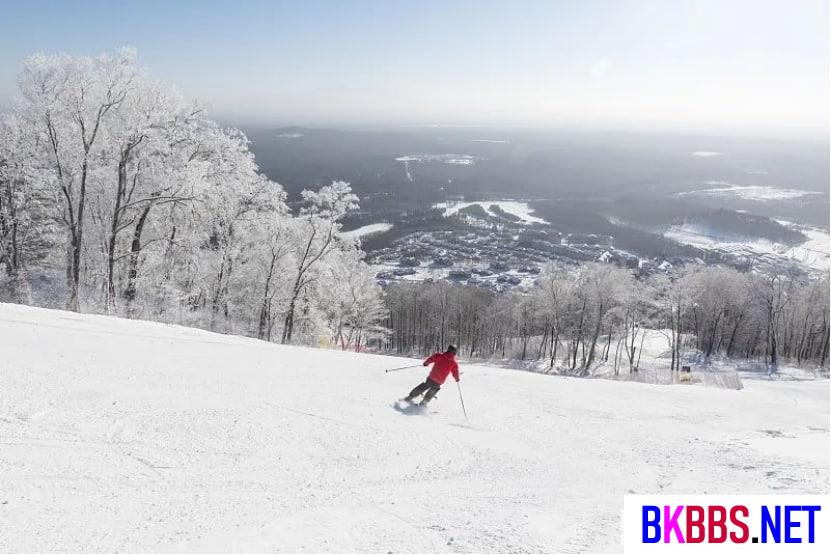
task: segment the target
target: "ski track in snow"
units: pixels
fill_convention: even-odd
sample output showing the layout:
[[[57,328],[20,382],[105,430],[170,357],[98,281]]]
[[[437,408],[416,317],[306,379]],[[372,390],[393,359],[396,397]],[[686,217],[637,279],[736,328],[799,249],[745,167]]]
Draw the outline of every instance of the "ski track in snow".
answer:
[[[424,414],[401,414],[390,405],[425,376],[421,369],[385,374],[382,369],[407,364],[407,359],[284,346],[175,326],[0,304],[0,551],[292,551],[443,552],[620,551],[620,514],[625,493],[828,493],[828,380],[773,381],[747,380],[742,391],[689,386],[664,386],[559,377],[464,364],[462,386],[470,421],[462,416],[455,384],[448,382]]]

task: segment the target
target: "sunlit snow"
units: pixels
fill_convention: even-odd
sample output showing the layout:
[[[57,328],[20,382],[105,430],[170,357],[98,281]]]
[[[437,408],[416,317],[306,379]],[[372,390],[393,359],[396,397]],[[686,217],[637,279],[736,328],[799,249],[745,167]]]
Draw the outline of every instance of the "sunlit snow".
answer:
[[[742,376],[743,390],[695,385],[660,385],[550,376],[461,362],[466,421],[455,383],[446,383],[425,414],[399,413],[390,405],[425,377],[419,360],[281,345],[165,324],[0,304],[0,341],[14,347],[3,351],[0,405],[0,502],[0,551],[5,552],[389,552],[612,552],[621,550],[620,511],[626,493],[828,493],[828,381],[807,376],[777,380]],[[653,333],[644,350],[666,351],[666,338]],[[387,374],[383,370],[410,364],[418,368]]]
[[[408,155],[397,157],[395,161],[406,162],[439,162],[449,164],[458,164],[467,165],[474,164],[477,157],[471,155],[461,154],[419,154],[417,155]]]
[[[363,226],[350,231],[342,232],[341,236],[348,239],[353,239],[384,232],[393,228],[393,224],[387,223],[376,223]]]
[[[527,202],[504,200],[497,201],[477,201],[471,202],[461,201],[457,202],[451,201],[434,204],[432,208],[443,209],[445,218],[450,216],[467,207],[474,205],[479,205],[490,215],[494,217],[499,217],[499,215],[491,211],[490,206],[495,205],[505,212],[515,216],[520,219],[522,224],[530,224],[535,223],[548,224],[544,219],[532,215],[533,211],[529,206]]]
[[[783,188],[768,186],[753,185],[747,186],[739,185],[723,181],[706,181],[705,184],[711,186],[710,188],[678,193],[679,196],[689,195],[710,196],[718,197],[721,196],[732,197],[745,200],[766,201],[794,199],[814,195],[819,195],[819,192],[788,188]]]
[[[785,221],[779,221],[784,225],[793,227],[808,237],[808,241],[796,246],[791,246],[777,243],[762,239],[747,240],[738,236],[721,233],[706,226],[691,224],[672,225],[664,234],[665,238],[706,250],[715,250],[742,255],[762,255],[773,256],[801,263],[810,268],[825,272],[829,272],[829,232],[820,228],[798,225]]]

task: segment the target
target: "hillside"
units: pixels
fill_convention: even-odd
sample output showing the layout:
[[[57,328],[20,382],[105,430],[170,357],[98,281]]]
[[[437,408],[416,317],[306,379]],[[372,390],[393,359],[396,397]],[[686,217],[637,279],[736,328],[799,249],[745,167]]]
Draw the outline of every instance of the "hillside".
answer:
[[[746,380],[741,391],[692,386],[667,386],[565,378],[463,364],[462,384],[469,420],[462,415],[455,385],[449,381],[424,416],[393,411],[391,404],[424,376],[420,369],[385,374],[383,369],[407,364],[406,359],[283,346],[174,326],[0,304],[0,551],[469,551],[486,552],[619,550],[622,500],[625,493],[828,493],[829,399],[828,380]]]

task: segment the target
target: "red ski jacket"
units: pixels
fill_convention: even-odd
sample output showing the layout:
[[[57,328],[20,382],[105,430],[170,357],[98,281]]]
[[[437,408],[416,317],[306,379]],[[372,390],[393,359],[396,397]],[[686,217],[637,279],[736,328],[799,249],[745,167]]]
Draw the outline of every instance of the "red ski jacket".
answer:
[[[427,366],[433,363],[434,365],[429,375],[431,380],[439,384],[443,384],[447,378],[448,374],[452,374],[455,380],[459,382],[459,369],[455,357],[452,353],[447,352],[443,353],[436,353],[432,355],[424,361],[423,365]]]

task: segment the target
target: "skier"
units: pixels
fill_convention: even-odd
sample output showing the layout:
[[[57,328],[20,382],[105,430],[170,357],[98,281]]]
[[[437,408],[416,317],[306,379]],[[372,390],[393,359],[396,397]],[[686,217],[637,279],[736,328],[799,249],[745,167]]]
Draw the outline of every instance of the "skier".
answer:
[[[426,406],[437,393],[449,374],[452,374],[455,380],[459,382],[459,368],[455,358],[457,351],[456,345],[451,344],[444,353],[435,353],[424,361],[423,366],[434,365],[429,374],[424,382],[416,386],[403,400],[410,403],[414,403],[414,398],[424,394],[419,406]]]

